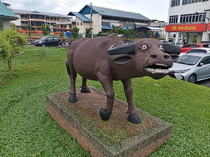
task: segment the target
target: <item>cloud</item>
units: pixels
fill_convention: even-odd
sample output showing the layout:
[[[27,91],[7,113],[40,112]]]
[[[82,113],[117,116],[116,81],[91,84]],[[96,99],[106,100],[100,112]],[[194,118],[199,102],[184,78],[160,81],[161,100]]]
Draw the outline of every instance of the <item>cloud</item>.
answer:
[[[98,6],[103,7],[126,11],[139,13],[151,19],[165,20],[166,22],[168,14],[169,0],[117,0],[113,1],[113,0],[93,0],[91,1],[94,6]],[[62,15],[67,15],[70,11],[74,11],[79,12],[86,4],[90,4],[90,0],[45,0],[41,1],[33,0],[27,1],[29,0],[4,0],[4,2],[10,3],[12,8],[14,9],[29,10],[34,11],[34,10],[42,12],[57,13],[64,14]]]

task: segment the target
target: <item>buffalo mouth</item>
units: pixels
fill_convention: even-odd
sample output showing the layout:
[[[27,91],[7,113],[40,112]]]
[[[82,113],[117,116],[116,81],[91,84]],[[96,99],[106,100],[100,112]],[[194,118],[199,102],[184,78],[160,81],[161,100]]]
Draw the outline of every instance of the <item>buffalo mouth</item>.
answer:
[[[169,72],[168,66],[164,64],[159,63],[155,63],[153,64],[146,67],[145,66],[145,70],[153,74],[168,74]]]

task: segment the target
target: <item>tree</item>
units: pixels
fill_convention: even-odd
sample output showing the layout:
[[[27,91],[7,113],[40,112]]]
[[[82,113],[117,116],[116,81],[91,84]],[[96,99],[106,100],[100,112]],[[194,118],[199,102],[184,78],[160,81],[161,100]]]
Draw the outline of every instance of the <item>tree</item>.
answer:
[[[49,34],[49,26],[50,25],[46,24],[46,27],[43,23],[41,27],[43,32],[43,33],[45,36]]]
[[[124,34],[125,30],[124,32],[124,29],[120,28],[118,29],[117,30],[117,34]]]
[[[78,27],[74,27],[71,31],[71,33],[73,37],[73,38],[77,38],[78,36],[79,28]]]
[[[27,41],[23,35],[12,28],[11,28],[7,30],[3,30],[0,34],[0,57],[2,57],[5,61],[6,59],[7,65],[12,79],[12,60],[16,54],[20,53],[22,50],[23,46],[27,44]]]
[[[89,38],[91,38],[92,34],[91,29],[92,31],[92,27],[90,30],[90,28],[86,28],[86,32],[85,36]]]
[[[123,35],[127,38],[131,37],[131,34],[129,30],[125,30]]]
[[[60,29],[60,37],[63,39],[64,34],[63,29]]]

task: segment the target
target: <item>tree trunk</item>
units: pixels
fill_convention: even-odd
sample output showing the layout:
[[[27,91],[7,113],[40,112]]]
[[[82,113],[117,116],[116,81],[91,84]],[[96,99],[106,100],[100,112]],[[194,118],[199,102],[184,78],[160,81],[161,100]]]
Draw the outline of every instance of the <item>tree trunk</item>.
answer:
[[[13,78],[12,71],[12,60],[10,59],[8,59],[7,64],[8,64],[8,68],[10,73],[11,78]]]

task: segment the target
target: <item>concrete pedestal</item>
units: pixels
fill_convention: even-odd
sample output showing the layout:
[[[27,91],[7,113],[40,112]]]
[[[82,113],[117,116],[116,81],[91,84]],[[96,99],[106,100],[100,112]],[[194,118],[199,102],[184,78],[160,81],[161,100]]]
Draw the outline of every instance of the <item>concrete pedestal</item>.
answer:
[[[113,113],[108,121],[101,121],[99,114],[99,109],[106,106],[106,97],[104,93],[90,86],[91,93],[88,94],[80,93],[80,90],[77,90],[78,103],[69,103],[68,100],[69,93],[67,92],[60,93],[54,94],[50,94],[46,96],[47,110],[53,119],[74,138],[78,139],[77,140],[83,148],[90,151],[92,156],[95,157],[110,156],[108,157],[121,156],[127,157],[130,156],[146,156],[165,143],[170,137],[172,125],[141,110],[137,109],[138,113],[141,118],[142,122],[139,124],[133,124],[127,121],[127,114],[125,113],[127,109],[127,104],[119,99],[115,99]]]

